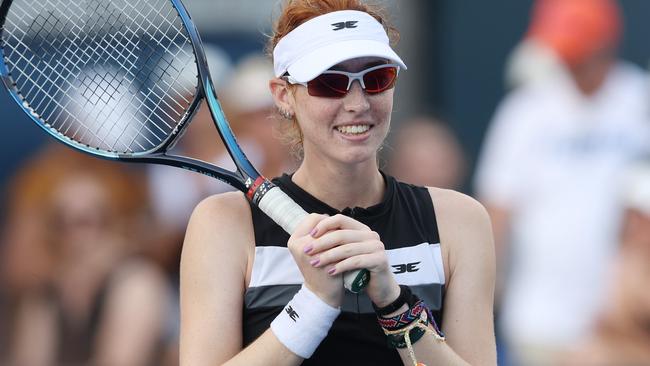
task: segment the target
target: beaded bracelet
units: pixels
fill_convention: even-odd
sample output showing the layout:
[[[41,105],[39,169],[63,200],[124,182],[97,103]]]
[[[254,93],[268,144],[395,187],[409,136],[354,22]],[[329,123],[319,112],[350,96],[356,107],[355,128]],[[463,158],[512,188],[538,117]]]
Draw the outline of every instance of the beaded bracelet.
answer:
[[[405,285],[400,285],[400,293],[397,299],[391,303],[383,307],[377,307],[373,302],[372,304],[373,308],[378,316],[384,316],[394,312],[398,310],[405,304],[409,306],[409,307],[413,306],[416,301],[415,298],[416,298],[412,293],[409,287]]]

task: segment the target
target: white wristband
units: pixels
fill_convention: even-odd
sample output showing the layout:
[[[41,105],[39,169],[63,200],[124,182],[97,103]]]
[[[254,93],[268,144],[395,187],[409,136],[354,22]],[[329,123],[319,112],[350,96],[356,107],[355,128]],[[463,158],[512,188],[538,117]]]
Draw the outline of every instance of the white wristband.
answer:
[[[310,358],[318,346],[326,336],[332,324],[341,312],[340,308],[335,308],[327,304],[305,286],[303,285],[290,302],[286,305],[282,311],[271,323],[271,329],[281,343],[285,345],[288,349],[297,355],[305,359]]]

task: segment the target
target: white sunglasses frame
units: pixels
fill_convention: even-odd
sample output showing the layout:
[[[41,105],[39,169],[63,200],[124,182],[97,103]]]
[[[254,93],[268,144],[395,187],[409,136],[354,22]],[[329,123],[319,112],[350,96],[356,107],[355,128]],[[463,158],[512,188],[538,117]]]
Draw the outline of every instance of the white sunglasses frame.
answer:
[[[395,78],[399,77],[400,66],[397,64],[383,64],[374,66],[355,73],[343,71],[335,70],[327,70],[318,75],[317,77],[323,74],[337,74],[344,75],[348,77],[348,84],[346,90],[349,91],[353,82],[358,79],[360,85],[365,92],[366,88],[363,80],[363,76],[368,73],[378,69],[391,67],[395,67],[397,72],[396,73]],[[297,85],[308,86],[308,82],[299,82],[294,79],[291,75],[287,74],[285,77],[286,81],[292,84]]]

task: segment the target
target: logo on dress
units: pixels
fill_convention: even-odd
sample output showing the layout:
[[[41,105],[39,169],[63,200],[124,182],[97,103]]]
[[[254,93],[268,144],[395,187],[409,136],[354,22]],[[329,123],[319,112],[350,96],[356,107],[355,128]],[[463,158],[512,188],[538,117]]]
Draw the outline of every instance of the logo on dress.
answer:
[[[400,274],[408,272],[416,272],[420,270],[417,266],[422,262],[414,262],[410,263],[393,265],[391,266],[396,270],[392,273],[396,274]]]

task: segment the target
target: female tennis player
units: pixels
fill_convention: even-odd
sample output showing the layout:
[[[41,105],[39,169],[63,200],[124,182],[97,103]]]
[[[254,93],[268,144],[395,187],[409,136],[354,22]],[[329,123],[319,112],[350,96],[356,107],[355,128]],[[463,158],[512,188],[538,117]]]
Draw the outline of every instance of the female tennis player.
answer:
[[[407,67],[390,46],[389,35],[396,34],[381,10],[356,0],[286,1],[270,40],[276,78],[270,80],[270,89],[285,126],[302,149],[302,162],[295,173],[274,179],[275,183],[310,214],[290,236],[239,193],[227,193],[208,198],[195,209],[188,227],[181,262],[181,365],[418,365],[497,365],[492,315],[495,264],[490,223],[484,208],[472,199],[453,191],[404,184],[378,170],[377,153],[389,130],[396,78]],[[370,270],[370,281],[364,292],[356,295],[344,289],[342,273],[363,268]]]

